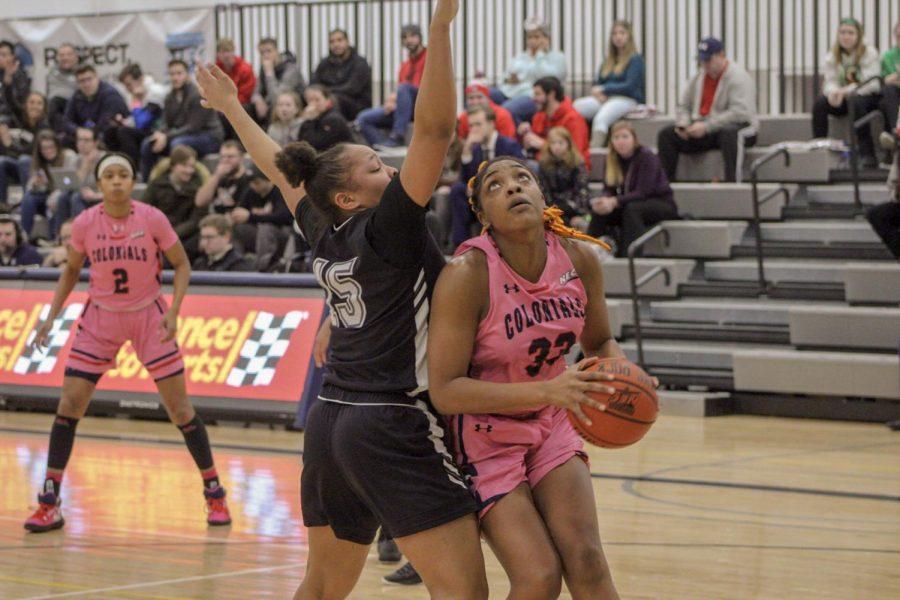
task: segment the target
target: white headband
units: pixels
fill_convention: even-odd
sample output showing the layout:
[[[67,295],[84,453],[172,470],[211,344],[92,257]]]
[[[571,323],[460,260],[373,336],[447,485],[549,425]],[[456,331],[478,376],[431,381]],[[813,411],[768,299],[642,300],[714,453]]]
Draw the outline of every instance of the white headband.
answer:
[[[124,167],[129,173],[132,178],[134,177],[134,173],[132,165],[125,157],[115,154],[108,154],[102,158],[97,168],[98,178],[102,176],[104,170],[111,166],[118,165]]]

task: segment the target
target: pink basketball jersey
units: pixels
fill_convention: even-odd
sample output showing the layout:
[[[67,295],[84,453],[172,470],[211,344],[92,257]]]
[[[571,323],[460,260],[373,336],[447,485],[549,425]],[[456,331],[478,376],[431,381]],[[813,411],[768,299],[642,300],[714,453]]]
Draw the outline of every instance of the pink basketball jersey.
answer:
[[[177,235],[163,213],[156,208],[133,199],[130,215],[120,219],[109,216],[104,210],[102,203],[82,212],[73,222],[71,244],[76,251],[85,254],[90,263],[89,295],[92,302],[105,309],[116,311],[129,311],[138,310],[152,303],[160,294],[160,251],[166,251],[178,241]]]
[[[475,379],[498,382],[522,382],[552,379],[566,369],[566,355],[579,338],[584,326],[587,297],[584,287],[563,245],[555,234],[545,232],[548,254],[544,270],[539,280],[533,283],[522,278],[505,262],[490,235],[482,235],[464,242],[457,250],[456,256],[476,248],[485,254],[488,265],[490,309],[479,325],[469,373]]]

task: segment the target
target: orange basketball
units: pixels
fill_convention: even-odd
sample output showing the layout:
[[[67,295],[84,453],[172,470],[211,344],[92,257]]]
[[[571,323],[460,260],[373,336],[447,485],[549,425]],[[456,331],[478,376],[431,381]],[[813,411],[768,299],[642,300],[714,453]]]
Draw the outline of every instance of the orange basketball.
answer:
[[[586,404],[582,404],[582,409],[591,421],[591,425],[586,424],[570,411],[568,416],[576,431],[587,441],[595,445],[607,448],[620,448],[633,444],[641,439],[655,422],[658,412],[658,399],[652,379],[637,365],[632,363],[625,358],[610,358],[601,360],[587,370],[596,370],[614,375],[616,379],[607,383],[617,391],[610,396],[593,393],[588,394],[593,398],[607,407],[605,411],[598,410]]]

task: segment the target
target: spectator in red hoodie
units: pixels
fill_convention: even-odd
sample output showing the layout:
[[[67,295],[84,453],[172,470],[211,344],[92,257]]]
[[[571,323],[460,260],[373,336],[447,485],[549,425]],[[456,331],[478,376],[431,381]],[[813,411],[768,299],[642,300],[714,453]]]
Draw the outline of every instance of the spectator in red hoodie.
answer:
[[[245,61],[242,57],[235,54],[235,42],[229,38],[220,38],[217,43],[216,65],[232,79],[237,87],[239,101],[243,104],[248,104],[256,86],[256,77],[251,64]]]
[[[571,100],[565,96],[564,89],[560,81],[554,77],[545,77],[536,81],[533,88],[533,97],[538,110],[530,123],[522,123],[519,127],[519,134],[522,138],[523,146],[528,150],[539,152],[545,145],[548,132],[555,127],[563,127],[570,132],[575,146],[584,158],[586,166],[590,170],[590,141],[586,120],[574,108]]]
[[[499,135],[510,138],[516,138],[516,131],[515,122],[510,112],[491,100],[489,89],[486,85],[479,83],[471,83],[465,90],[465,108],[458,118],[458,138],[462,140],[467,139],[469,134],[468,109],[480,107],[489,107],[494,111],[496,131]]]
[[[407,24],[402,27],[401,32],[402,43],[409,55],[407,60],[402,63],[399,71],[397,92],[390,95],[382,107],[376,107],[362,111],[357,118],[356,123],[369,145],[374,146],[396,147],[405,145],[406,130],[413,119],[414,108],[420,83],[424,69],[427,50],[423,43],[422,30],[417,24]],[[386,139],[381,130],[389,127],[390,133]]]

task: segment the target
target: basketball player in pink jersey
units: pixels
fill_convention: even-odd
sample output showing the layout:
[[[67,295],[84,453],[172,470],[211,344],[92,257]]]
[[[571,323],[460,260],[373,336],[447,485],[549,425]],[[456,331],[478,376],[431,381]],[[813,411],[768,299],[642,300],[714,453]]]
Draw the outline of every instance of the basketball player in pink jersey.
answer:
[[[84,415],[98,381],[106,371],[113,368],[120,346],[130,340],[138,357],[156,384],[169,417],[181,431],[191,454],[201,472],[210,525],[226,525],[230,523],[224,488],[220,485],[205,427],[187,397],[182,356],[175,339],[178,313],[190,279],[190,267],[183,247],[164,214],[155,208],[130,198],[135,182],[135,168],[125,154],[111,153],[100,159],[94,173],[104,199],[101,203],[81,213],[73,223],[67,262],[63,268],[47,319],[37,330],[32,345],[39,348],[45,345],[55,320],[76,283],[86,258],[90,260],[89,298],[83,310],[65,370],[62,394],[50,435],[46,476],[37,511],[25,523],[25,529],[34,532],[44,532],[62,527],[64,519],[60,509],[60,489],[63,473],[72,450],[78,420]],[[174,266],[173,303],[169,308],[160,293],[161,254]]]
[[[586,392],[612,393],[608,375],[583,370],[602,357],[623,356],[610,331],[598,251],[590,243],[603,244],[562,224],[559,209],[548,209],[540,186],[525,162],[504,156],[483,165],[470,184],[472,206],[486,231],[461,245],[452,261],[441,273],[434,293],[427,361],[434,405],[451,418],[458,463],[479,503],[482,530],[511,580],[510,598],[556,598],[560,593],[563,576],[574,599],[618,599],[601,545],[592,484],[583,444],[567,417],[568,408],[587,421],[580,404],[601,408]],[[577,341],[588,358],[567,369],[565,356]]]

